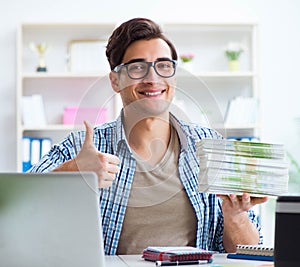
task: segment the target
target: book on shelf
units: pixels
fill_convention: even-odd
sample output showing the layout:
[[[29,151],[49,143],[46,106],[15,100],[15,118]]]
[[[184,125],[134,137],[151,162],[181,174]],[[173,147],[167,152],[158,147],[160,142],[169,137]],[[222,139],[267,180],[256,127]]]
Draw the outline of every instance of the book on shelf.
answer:
[[[22,148],[23,152],[22,165],[22,171],[25,172],[29,170],[34,164],[38,163],[41,158],[51,149],[52,142],[51,138],[47,138],[47,137],[43,138],[24,136],[22,140]]]
[[[161,246],[163,247],[155,246],[150,246],[143,250],[143,254],[142,256],[145,260],[152,261],[181,261],[202,260],[206,260],[210,261],[211,260],[214,253],[213,251],[210,251],[197,248],[189,246]]]
[[[257,98],[251,97],[238,96],[230,100],[228,104],[227,110],[225,116],[225,124],[231,125],[238,124],[255,124],[257,121],[258,106],[258,102]]]
[[[268,247],[261,245],[237,245],[236,248],[236,253],[229,253],[227,256],[228,258],[237,259],[258,260],[269,261],[274,261],[274,251],[273,247]]]
[[[98,73],[100,72],[109,73],[110,68],[106,58],[105,52],[107,43],[107,40],[96,39],[92,39],[86,40],[70,40],[68,47],[68,63],[69,71],[77,73]]]
[[[239,194],[246,192],[254,196],[260,196],[264,195],[273,196],[278,196],[288,192],[288,179],[289,181],[288,163],[285,159],[285,153],[283,145],[279,144],[275,144],[252,142],[244,142],[227,140],[209,139],[203,139],[197,143],[197,156],[199,160],[199,164],[200,168],[198,180],[198,190],[202,192],[221,194],[228,194],[232,193]]]
[[[45,126],[46,124],[46,119],[43,101],[42,95],[38,94],[34,94],[29,96],[24,96],[23,95],[21,104],[22,108],[22,115],[23,125],[29,127],[36,127]]]

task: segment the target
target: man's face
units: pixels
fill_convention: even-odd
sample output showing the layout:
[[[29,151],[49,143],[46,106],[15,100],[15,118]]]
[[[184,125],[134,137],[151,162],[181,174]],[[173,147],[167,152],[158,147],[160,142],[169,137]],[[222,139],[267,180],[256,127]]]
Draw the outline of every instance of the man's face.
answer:
[[[144,78],[136,80],[130,78],[128,75],[125,66],[120,71],[119,75],[116,73],[111,73],[112,84],[115,91],[120,92],[123,103],[125,109],[130,107],[139,112],[150,115],[159,115],[168,112],[170,104],[174,95],[175,87],[175,77],[165,78],[158,75],[155,71],[153,67],[150,67],[148,74]],[[149,40],[139,40],[132,43],[127,49],[123,58],[122,63],[128,63],[136,60],[150,62],[163,59],[172,59],[170,49],[166,42],[161,39],[153,39]]]

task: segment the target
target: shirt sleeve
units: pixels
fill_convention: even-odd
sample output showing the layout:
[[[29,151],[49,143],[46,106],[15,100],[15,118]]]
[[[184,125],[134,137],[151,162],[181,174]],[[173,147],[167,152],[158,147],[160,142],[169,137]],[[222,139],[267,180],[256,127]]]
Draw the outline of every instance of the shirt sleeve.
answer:
[[[259,245],[263,244],[263,237],[262,233],[260,220],[260,216],[256,214],[253,210],[249,210],[248,213],[248,215],[251,221],[255,226],[256,228],[259,232]]]
[[[84,139],[83,132],[79,132],[75,133],[71,132],[63,141],[58,144],[54,145],[48,153],[43,156],[39,162],[31,167],[27,172],[35,173],[39,173],[48,172],[54,169],[60,165],[64,162],[71,159],[75,157],[80,150]]]

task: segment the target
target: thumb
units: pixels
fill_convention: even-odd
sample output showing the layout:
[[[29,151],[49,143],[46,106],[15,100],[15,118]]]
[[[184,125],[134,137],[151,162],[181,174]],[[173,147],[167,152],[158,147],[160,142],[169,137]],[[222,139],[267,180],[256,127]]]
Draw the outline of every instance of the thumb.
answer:
[[[90,145],[94,146],[93,143],[93,128],[88,121],[84,121],[84,123],[86,130],[86,134],[83,146],[90,146]]]

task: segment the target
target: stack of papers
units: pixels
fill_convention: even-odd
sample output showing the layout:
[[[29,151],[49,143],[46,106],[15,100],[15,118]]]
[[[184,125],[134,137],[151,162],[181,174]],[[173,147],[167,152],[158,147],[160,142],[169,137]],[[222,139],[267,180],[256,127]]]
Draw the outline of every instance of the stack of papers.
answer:
[[[231,194],[229,193],[240,194],[246,192],[253,196],[260,196],[264,195],[273,196],[279,196],[288,192],[288,164],[285,159],[285,153],[283,145],[254,142],[247,142],[213,139],[203,139],[197,143],[197,154],[200,164],[199,183],[198,190],[202,192],[221,194]]]

